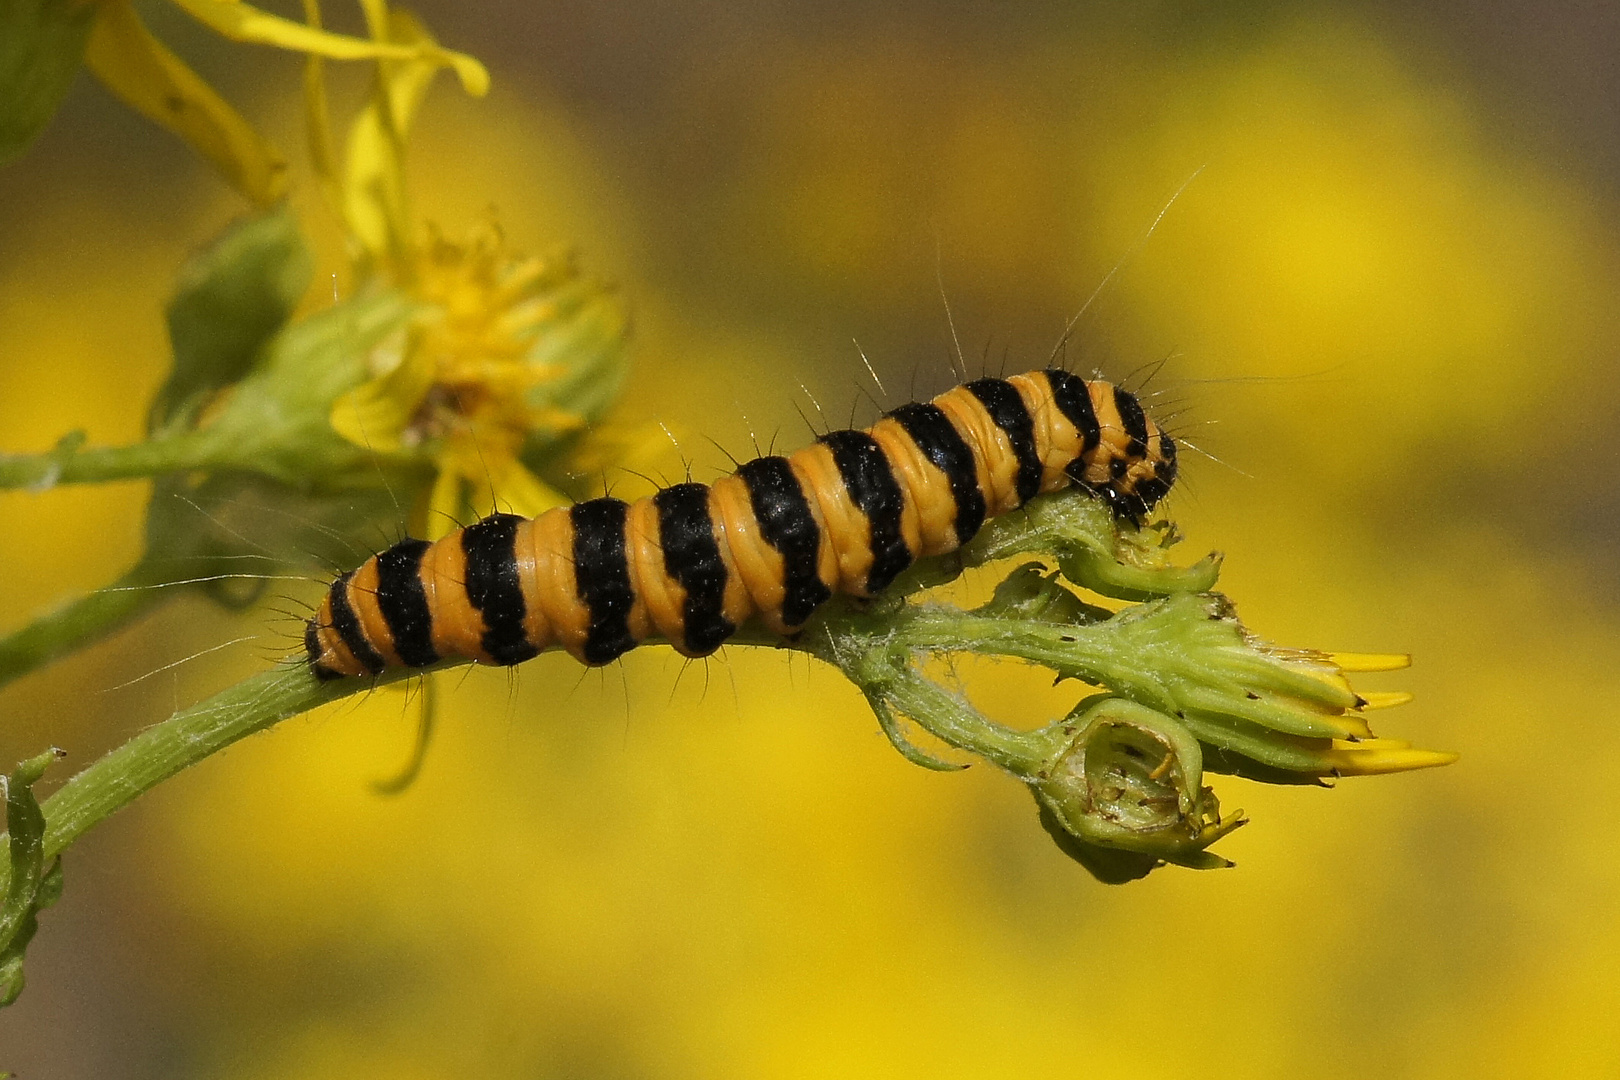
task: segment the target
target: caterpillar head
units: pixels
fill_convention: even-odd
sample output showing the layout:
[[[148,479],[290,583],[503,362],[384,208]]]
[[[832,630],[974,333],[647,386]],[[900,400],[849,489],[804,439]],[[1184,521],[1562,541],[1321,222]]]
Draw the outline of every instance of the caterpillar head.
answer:
[[[1139,503],[1143,515],[1168,493],[1177,476],[1177,446],[1171,436],[1149,420],[1148,425],[1150,436],[1147,442],[1147,454],[1128,465],[1120,487]]]
[[[1097,381],[1089,386],[1100,429],[1096,446],[1088,452],[1083,452],[1070,468],[1071,477],[1104,500],[1116,516],[1137,525],[1172,487],[1177,474],[1177,447],[1174,439],[1146,415],[1133,393]]]

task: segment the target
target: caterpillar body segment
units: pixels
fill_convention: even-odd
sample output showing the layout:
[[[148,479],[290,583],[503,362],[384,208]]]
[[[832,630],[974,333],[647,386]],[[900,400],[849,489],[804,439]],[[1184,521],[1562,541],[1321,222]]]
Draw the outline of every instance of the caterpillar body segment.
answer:
[[[588,665],[607,664],[649,637],[661,636],[687,657],[710,655],[752,615],[778,634],[791,635],[832,595],[874,596],[917,559],[954,550],[974,536],[986,519],[1015,509],[1037,495],[1073,484],[1097,494],[1119,518],[1138,522],[1170,488],[1177,474],[1176,443],[1145,414],[1135,396],[1106,383],[1051,369],[1007,378],[983,378],[889,412],[869,429],[833,431],[792,455],[759,457],[709,485],[689,481],[631,503],[601,497],[530,518],[496,514],[434,542],[404,539],[335,582],[306,628],[305,644],[313,674],[323,679],[374,674],[396,667],[422,668],[448,657],[512,666],[556,645]]]

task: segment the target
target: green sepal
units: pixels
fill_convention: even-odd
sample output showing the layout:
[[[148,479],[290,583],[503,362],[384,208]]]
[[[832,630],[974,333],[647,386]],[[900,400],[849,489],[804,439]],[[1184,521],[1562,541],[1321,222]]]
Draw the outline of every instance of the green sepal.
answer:
[[[525,358],[529,363],[555,369],[557,375],[534,388],[530,395],[531,404],[556,407],[592,424],[602,419],[619,397],[629,366],[628,340],[631,322],[622,299],[615,291],[590,278],[576,277],[546,301],[554,312],[540,328]]]
[[[1322,776],[1315,772],[1300,772],[1267,764],[1233,750],[1207,742],[1202,745],[1205,772],[1238,776],[1258,782],[1277,785],[1304,786],[1325,786]]]
[[[1079,586],[1116,599],[1137,601],[1180,593],[1209,591],[1218,579],[1221,557],[1217,552],[1186,568],[1170,562],[1169,551],[1181,538],[1169,521],[1156,521],[1140,528],[1122,526],[1101,500],[1076,492],[1074,496],[1034,500],[1023,510],[1028,524],[1020,548],[1007,554],[1038,550],[1053,553],[1064,577]]]
[[[1036,799],[1040,823],[1061,850],[1077,862],[1102,884],[1125,884],[1145,877],[1152,871],[1163,864],[1163,860],[1153,855],[1091,844],[1081,840],[1068,830],[1052,811],[1037,795]]]
[[[8,835],[9,875],[4,903],[0,908],[0,1008],[16,1001],[24,986],[23,961],[25,949],[37,931],[37,913],[57,901],[61,892],[60,859],[52,859],[47,866],[44,854],[45,818],[31,789],[51,764],[64,754],[55,748],[18,764],[8,777],[0,777],[0,786],[5,798]]]
[[[1144,567],[1121,561],[1115,553],[1098,550],[1088,545],[1074,545],[1059,554],[1058,563],[1064,577],[1075,584],[1106,596],[1129,601],[1141,601],[1172,594],[1205,592],[1213,587],[1219,575],[1221,556],[1216,552],[1187,567]]]
[[[563,429],[541,426],[529,435],[519,456],[525,466],[558,489],[586,497],[573,457],[592,426],[601,423],[618,399],[629,367],[630,318],[621,297],[614,290],[588,278],[577,278],[546,300],[554,311],[540,327],[525,360],[548,369],[554,374],[528,392],[528,403],[540,410],[551,410],[580,420],[581,426]]]
[[[1206,849],[1194,851],[1176,853],[1165,857],[1167,863],[1190,869],[1203,870],[1228,869],[1235,867],[1236,863]],[[1247,818],[1238,817],[1221,835],[1247,823]]]
[[[98,5],[80,0],[6,0],[0,4],[0,166],[16,159],[39,135],[57,111],[80,67]]]
[[[1316,738],[1269,730],[1236,717],[1188,710],[1181,719],[1203,743],[1218,747],[1225,752],[1216,771],[1226,771],[1256,779],[1264,779],[1268,769],[1295,775],[1306,783],[1334,773],[1334,768],[1330,754],[1334,746],[1332,738]],[[1255,763],[1256,767],[1247,772],[1235,763],[1244,757]]]
[[[1083,625],[1104,622],[1114,614],[1106,609],[1087,603],[1059,582],[1060,572],[1047,570],[1041,563],[1030,562],[1018,566],[996,587],[991,600],[973,611],[973,615],[990,618],[1023,619],[1069,625]]]
[[[166,314],[173,353],[173,369],[151,405],[148,430],[189,425],[214,393],[241,380],[252,367],[262,348],[285,323],[310,284],[313,260],[302,239],[295,215],[285,206],[236,224],[184,268]]]
[[[203,443],[199,453],[204,467],[243,468],[309,491],[375,487],[379,468],[429,467],[422,452],[356,446],[331,427],[330,414],[338,397],[371,377],[367,357],[390,337],[403,334],[414,307],[401,295],[387,290],[360,295],[291,324],[274,338],[253,370],[233,388],[223,407],[195,437]]]
[[[910,741],[903,729],[900,719],[881,697],[869,696],[868,700],[872,707],[881,729],[895,750],[911,763],[932,771],[947,772],[963,771],[969,767],[968,763],[950,762],[935,756],[920,748]]]

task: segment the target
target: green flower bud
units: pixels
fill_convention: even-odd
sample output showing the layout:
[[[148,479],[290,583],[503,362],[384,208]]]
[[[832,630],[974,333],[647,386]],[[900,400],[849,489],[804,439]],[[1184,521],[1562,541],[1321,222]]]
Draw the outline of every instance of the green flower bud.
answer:
[[[908,759],[932,769],[960,768],[910,741],[901,716],[955,749],[971,753],[1025,781],[1035,793],[1043,824],[1064,851],[1104,882],[1133,881],[1165,862],[1202,869],[1229,865],[1206,848],[1241,822],[1240,815],[1222,816],[1214,794],[1201,783],[1204,769],[1279,784],[1321,783],[1325,777],[1392,772],[1443,765],[1456,757],[1372,736],[1365,714],[1411,700],[1405,692],[1360,693],[1345,674],[1405,667],[1406,656],[1337,654],[1275,647],[1248,633],[1223,595],[1199,590],[1213,583],[1216,557],[1182,569],[1167,561],[1176,531],[1165,522],[1141,529],[1117,526],[1098,502],[1077,493],[1056,493],[994,521],[962,551],[918,562],[884,597],[866,605],[833,605],[794,642],[837,666],[863,689],[890,740]],[[926,677],[927,658],[963,654],[1018,658],[1107,692],[1082,701],[1067,717],[1037,729],[1006,726],[980,713],[963,695]],[[969,612],[939,602],[912,603],[917,591],[952,580],[965,568],[1032,551],[1054,558],[1058,572],[1030,561],[1004,577],[990,601]],[[1064,580],[1108,594],[1144,600],[1114,612],[1086,600]]]

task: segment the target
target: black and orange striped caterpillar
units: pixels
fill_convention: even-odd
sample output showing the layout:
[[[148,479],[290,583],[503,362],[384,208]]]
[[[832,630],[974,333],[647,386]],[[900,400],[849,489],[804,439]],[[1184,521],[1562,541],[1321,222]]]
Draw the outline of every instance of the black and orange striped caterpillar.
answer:
[[[776,633],[791,637],[834,592],[865,598],[880,592],[918,558],[952,551],[972,538],[988,517],[1010,512],[1038,494],[1074,484],[1102,498],[1117,517],[1137,524],[1176,479],[1176,443],[1146,416],[1135,396],[1106,382],[1051,370],[965,383],[927,402],[902,405],[865,430],[835,430],[788,457],[763,455],[710,485],[681,482],[631,504],[605,496],[530,518],[498,513],[432,542],[406,538],[335,581],[306,629],[305,644],[313,674],[322,679],[375,674],[397,667],[423,668],[450,657],[497,665],[517,665],[556,643],[587,665],[605,665],[656,634],[690,657],[712,654],[752,614]]]

